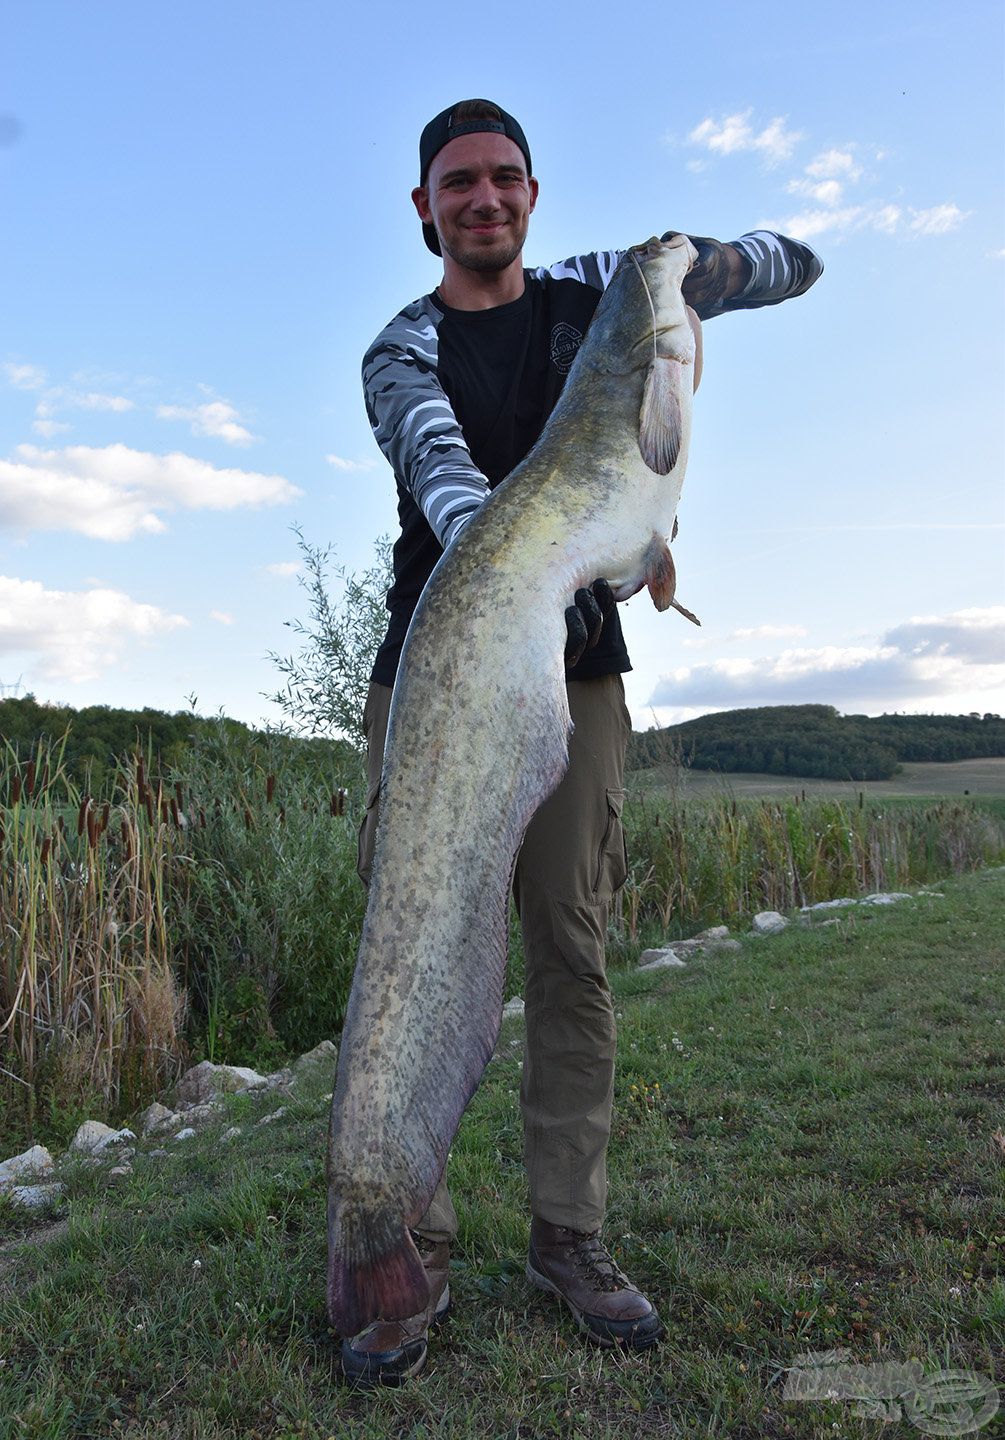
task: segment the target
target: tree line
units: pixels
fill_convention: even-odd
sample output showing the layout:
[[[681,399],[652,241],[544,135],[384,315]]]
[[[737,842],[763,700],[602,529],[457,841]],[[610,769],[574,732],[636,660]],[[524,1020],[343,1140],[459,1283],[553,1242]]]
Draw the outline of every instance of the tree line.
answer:
[[[1005,720],[996,714],[940,715],[893,714],[874,717],[839,714],[835,708],[824,704],[740,709],[708,715],[674,726],[633,733],[629,747],[629,768],[640,769],[672,761],[698,769],[854,780],[889,779],[904,761],[949,761],[1005,755]]]

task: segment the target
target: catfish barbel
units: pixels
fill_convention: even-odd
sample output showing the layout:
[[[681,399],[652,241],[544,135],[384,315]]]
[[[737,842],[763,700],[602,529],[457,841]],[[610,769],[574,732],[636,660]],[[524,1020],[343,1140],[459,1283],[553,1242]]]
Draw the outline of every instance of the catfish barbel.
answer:
[[[512,873],[526,827],[566,772],[571,729],[564,668],[565,612],[578,588],[604,576],[620,601],[647,585],[659,611],[674,605],[674,568],[667,543],[683,483],[690,434],[696,343],[680,287],[697,254],[684,235],[627,251],[602,298],[557,405],[531,453],[488,497],[434,570],[412,618],[394,688],[381,782],[379,820],[369,897],[341,1045],[331,1115],[328,1162],[328,1304],[331,1323],[351,1336],[376,1319],[405,1319],[428,1304],[428,1282],[409,1230],[422,1216],[442,1175],[456,1128],[492,1054],[500,1024]]]

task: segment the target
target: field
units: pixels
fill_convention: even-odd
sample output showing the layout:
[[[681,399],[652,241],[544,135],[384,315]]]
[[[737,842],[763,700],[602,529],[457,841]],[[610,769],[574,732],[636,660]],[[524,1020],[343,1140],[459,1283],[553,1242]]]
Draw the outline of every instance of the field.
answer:
[[[454,1145],[448,1167],[462,1226],[451,1272],[453,1316],[432,1340],[427,1374],[401,1390],[366,1396],[343,1388],[323,1310],[325,1082],[289,1103],[283,1122],[256,1127],[264,1109],[238,1096],[222,1122],[158,1159],[141,1143],[130,1175],[113,1182],[92,1168],[68,1170],[66,1213],[42,1220],[0,1208],[0,1435],[24,1440],[119,1436],[139,1440],[385,1440],[682,1440],[726,1436],[742,1440],[872,1440],[904,1404],[877,1384],[885,1411],[865,1417],[845,1400],[785,1400],[786,1372],[803,1355],[843,1348],[861,1365],[917,1361],[934,1386],[936,1372],[971,1372],[987,1390],[1005,1351],[1005,1029],[1004,869],[950,878],[909,903],[841,912],[835,922],[744,941],[739,954],[701,956],[681,971],[613,974],[620,1038],[607,1235],[627,1271],[656,1298],[669,1331],[662,1346],[636,1357],[585,1348],[571,1320],[523,1279],[528,1220],[517,1101],[523,1028],[510,1021]],[[881,1432],[899,1437],[923,1433],[905,1420]],[[218,1133],[233,1123],[245,1133],[228,1147]],[[1005,1436],[1001,1412],[979,1434]]]
[[[678,776],[685,794],[697,797],[712,793],[726,793],[738,796],[790,797],[805,792],[806,796],[839,798],[855,804],[861,792],[867,799],[891,796],[910,797],[959,797],[963,795],[1005,798],[1005,758],[994,757],[953,762],[905,763],[900,774],[889,780],[845,782],[763,774],[732,773],[724,774],[699,770],[688,770],[671,775],[664,767],[632,772],[627,779],[630,791],[663,787]]]

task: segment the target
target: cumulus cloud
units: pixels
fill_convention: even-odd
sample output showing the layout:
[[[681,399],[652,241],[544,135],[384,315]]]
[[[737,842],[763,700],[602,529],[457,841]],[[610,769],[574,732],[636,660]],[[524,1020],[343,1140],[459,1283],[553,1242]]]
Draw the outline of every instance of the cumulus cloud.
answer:
[[[302,493],[283,477],[230,468],[225,469],[178,452],[158,456],[117,444],[101,448],[78,446],[49,451],[27,444],[18,447],[12,460],[0,460],[0,525],[26,530],[70,530],[98,539],[123,541],[138,533],[158,533],[167,528],[161,514],[178,508],[220,510],[287,503]]]
[[[830,703],[842,710],[850,704],[882,709],[896,709],[920,703],[937,705],[941,696],[982,695],[1005,686],[1005,607],[961,610],[946,616],[916,617],[887,631],[874,645],[785,649],[781,654],[754,659],[721,659],[712,663],[680,668],[662,676],[648,702],[654,706],[721,708],[792,703]],[[1001,701],[992,699],[988,706],[995,708]]]
[[[851,151],[832,148],[821,153],[805,167],[806,175],[816,180],[838,179],[848,181],[857,180],[861,174],[861,167],[857,164]]]
[[[69,423],[48,419],[35,419],[32,423],[32,428],[34,432],[48,439],[59,433],[64,432],[72,428]]]
[[[267,572],[280,577],[290,577],[299,573],[302,567],[300,562],[296,561],[270,563],[264,567]]]
[[[15,388],[25,390],[34,390],[42,388],[46,382],[46,372],[39,367],[28,363],[5,362],[3,368],[8,384]]]
[[[802,637],[807,634],[805,627],[798,625],[777,625],[766,624],[758,626],[738,628],[726,636],[726,640],[741,640],[765,638],[793,638]]]
[[[353,460],[333,454],[327,454],[324,459],[337,470],[343,472],[360,472],[371,471],[377,468],[379,462],[373,459],[361,460]]]
[[[32,655],[42,678],[80,683],[97,678],[118,661],[129,640],[145,641],[188,625],[186,618],[137,601],[123,592],[107,588],[72,591],[47,590],[40,582],[0,576],[0,655],[17,654]]]
[[[923,235],[938,235],[947,233],[958,228],[971,212],[963,212],[953,202],[936,206],[926,210],[911,210],[912,218],[909,228],[916,233]]]
[[[230,627],[234,622],[234,617],[227,612],[220,611],[215,609],[210,611],[210,618],[219,623]]]
[[[192,434],[220,439],[231,445],[242,446],[254,443],[258,438],[240,422],[241,416],[235,407],[223,400],[214,400],[192,407],[172,405],[160,405],[157,409],[157,417],[161,419],[187,421],[191,424]]]
[[[776,164],[789,158],[797,142],[802,138],[799,132],[786,130],[784,117],[775,117],[758,131],[750,122],[752,108],[717,120],[707,117],[689,132],[687,138],[689,143],[705,147],[715,153],[724,155],[746,151],[757,152],[768,164]]]

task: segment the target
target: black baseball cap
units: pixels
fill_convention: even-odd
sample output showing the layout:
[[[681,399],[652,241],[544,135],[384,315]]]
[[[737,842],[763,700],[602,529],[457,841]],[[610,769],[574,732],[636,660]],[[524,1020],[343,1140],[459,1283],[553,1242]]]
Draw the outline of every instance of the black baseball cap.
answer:
[[[522,128],[515,119],[494,102],[481,99],[458,102],[442,111],[425,126],[420,137],[419,147],[420,169],[420,185],[425,185],[432,160],[450,140],[469,133],[500,133],[512,140],[522,152],[526,162],[528,176],[532,175],[532,163],[528,144]],[[442,254],[435,229],[431,224],[423,223],[422,230],[426,245],[436,256]],[[456,114],[478,106],[490,107],[499,117],[454,118]]]

